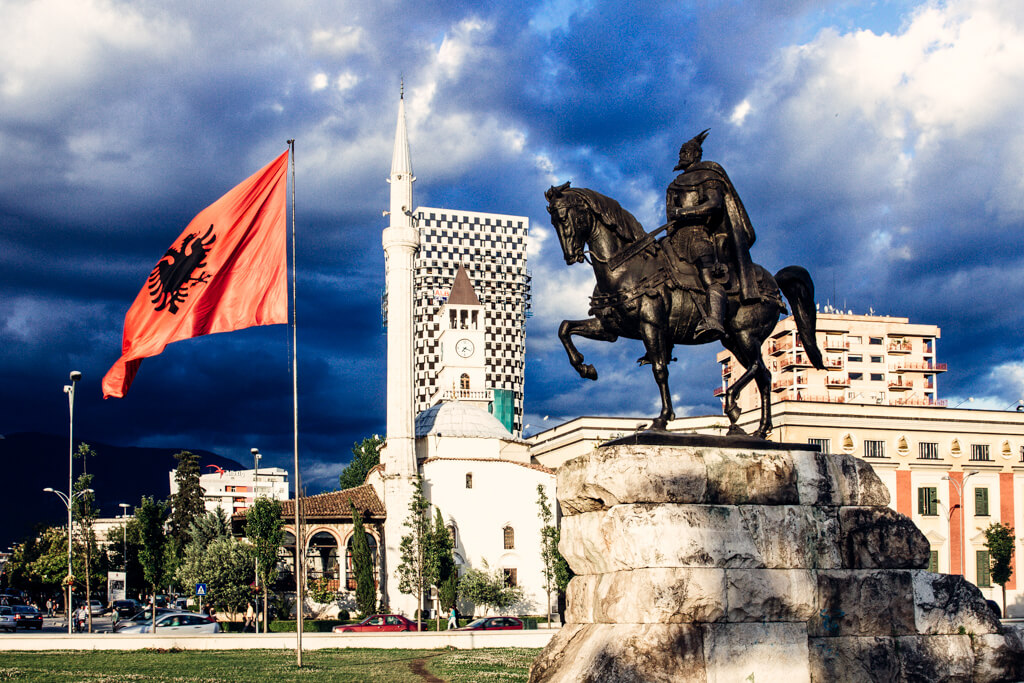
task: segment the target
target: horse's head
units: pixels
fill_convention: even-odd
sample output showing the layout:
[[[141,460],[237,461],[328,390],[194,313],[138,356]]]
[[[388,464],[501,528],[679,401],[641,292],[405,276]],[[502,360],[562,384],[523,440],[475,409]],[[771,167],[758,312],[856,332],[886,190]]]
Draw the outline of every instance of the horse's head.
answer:
[[[552,225],[556,230],[566,263],[570,265],[584,261],[584,245],[589,229],[583,223],[586,219],[586,205],[575,191],[569,191],[570,182],[557,187],[553,186],[544,194],[549,203],[547,207]]]

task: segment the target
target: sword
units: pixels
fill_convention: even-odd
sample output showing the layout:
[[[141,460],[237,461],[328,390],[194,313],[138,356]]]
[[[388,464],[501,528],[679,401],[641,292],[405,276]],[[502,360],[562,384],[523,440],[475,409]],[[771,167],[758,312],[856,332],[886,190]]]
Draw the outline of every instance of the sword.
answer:
[[[608,264],[611,270],[617,269],[627,261],[636,255],[646,250],[652,246],[657,242],[657,235],[672,225],[671,221],[647,233],[645,236],[623,248],[609,259]]]

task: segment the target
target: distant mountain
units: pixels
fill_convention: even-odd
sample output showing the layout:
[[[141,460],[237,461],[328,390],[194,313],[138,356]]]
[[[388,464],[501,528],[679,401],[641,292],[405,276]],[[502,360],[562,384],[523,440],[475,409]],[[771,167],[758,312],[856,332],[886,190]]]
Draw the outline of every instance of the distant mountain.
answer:
[[[0,465],[4,474],[0,497],[0,550],[22,540],[40,523],[51,525],[66,524],[67,509],[55,494],[43,491],[47,486],[66,493],[68,473],[68,437],[36,433],[14,433],[0,438]],[[119,502],[137,506],[143,496],[154,496],[158,501],[169,497],[169,473],[178,465],[173,455],[185,449],[200,456],[200,468],[213,464],[228,470],[245,469],[238,462],[206,451],[189,448],[163,448],[119,447],[86,440],[96,453],[87,464],[88,472],[95,475],[93,481],[100,516],[113,517],[121,513]],[[82,459],[76,458],[74,462],[74,475],[76,479],[83,471]]]

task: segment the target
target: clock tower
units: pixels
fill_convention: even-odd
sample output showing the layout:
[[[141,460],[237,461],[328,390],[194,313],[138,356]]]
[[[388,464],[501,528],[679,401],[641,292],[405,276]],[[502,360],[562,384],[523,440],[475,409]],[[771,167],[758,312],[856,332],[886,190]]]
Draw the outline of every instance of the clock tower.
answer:
[[[491,394],[486,388],[484,348],[486,323],[484,306],[480,303],[464,267],[459,264],[447,303],[438,310],[435,320],[439,333],[440,363],[437,375],[437,392],[431,399],[432,404],[442,400],[458,400],[479,403],[485,409],[492,399]]]

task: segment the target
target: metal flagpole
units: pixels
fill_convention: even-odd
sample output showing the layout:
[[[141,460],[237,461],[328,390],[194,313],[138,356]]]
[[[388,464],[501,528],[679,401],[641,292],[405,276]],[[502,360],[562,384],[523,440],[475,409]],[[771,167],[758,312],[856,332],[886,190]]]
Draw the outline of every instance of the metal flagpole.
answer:
[[[296,661],[298,667],[302,667],[302,645],[304,593],[303,589],[304,577],[304,537],[301,526],[301,503],[302,491],[299,467],[297,390],[297,345],[296,322],[296,259],[295,236],[295,181],[294,138],[287,141],[290,152],[292,176],[292,227],[291,231],[292,261],[292,367],[293,389],[293,433],[295,505],[295,517],[296,587],[297,599]]]

